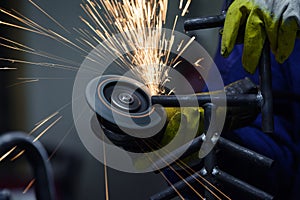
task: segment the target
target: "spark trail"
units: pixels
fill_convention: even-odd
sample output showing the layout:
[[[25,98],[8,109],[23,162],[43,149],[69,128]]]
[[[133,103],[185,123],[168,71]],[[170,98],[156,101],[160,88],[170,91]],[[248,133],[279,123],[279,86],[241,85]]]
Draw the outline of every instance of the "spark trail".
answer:
[[[151,94],[155,94],[162,93],[164,84],[170,80],[168,74],[170,67],[177,59],[171,61],[170,52],[175,40],[174,31],[177,21],[177,17],[175,18],[171,37],[167,37],[163,28],[165,24],[168,10],[168,0],[126,0],[122,1],[114,0],[113,1],[101,0],[98,2],[94,0],[89,0],[84,3],[81,6],[88,16],[91,22],[81,17],[81,19],[97,37],[86,37],[88,33],[81,30],[82,42],[88,46],[92,46],[93,41],[104,46],[101,46],[113,55],[118,55],[119,60],[118,65],[132,70],[137,79],[141,80],[150,90]],[[182,15],[185,15],[191,1],[189,0],[185,6]],[[106,41],[105,44],[99,43],[99,41]],[[116,39],[114,35],[122,35]],[[192,41],[187,42],[186,48]],[[184,4],[181,0],[180,5]],[[127,52],[125,55],[123,52]]]

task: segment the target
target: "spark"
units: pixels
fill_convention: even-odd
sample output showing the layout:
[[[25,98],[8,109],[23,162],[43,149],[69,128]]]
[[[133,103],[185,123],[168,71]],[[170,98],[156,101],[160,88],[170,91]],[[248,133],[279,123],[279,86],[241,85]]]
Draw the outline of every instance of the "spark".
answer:
[[[106,200],[109,200],[109,192],[108,181],[107,166],[106,153],[105,142],[103,139],[103,149],[104,165],[104,172],[105,184],[105,188]]]
[[[180,199],[183,200],[185,199],[180,193],[177,189],[172,183],[160,169],[159,172],[162,176],[172,188],[177,194]]]
[[[161,156],[160,155],[158,152],[154,151],[152,152],[156,153],[154,154],[160,158],[162,158],[162,160],[176,175],[177,176],[188,186],[188,188],[192,190],[200,199],[205,200],[205,199],[191,184],[184,178],[182,178],[184,177],[170,165],[169,164],[165,159]],[[151,161],[154,165],[155,166],[157,167],[156,163],[149,157],[151,156],[145,155],[150,159],[151,159]],[[144,144],[150,148],[151,149],[152,149],[151,147],[148,143],[144,142]],[[163,174],[160,169],[158,169],[161,174]],[[170,186],[174,189],[176,187],[172,186]]]
[[[180,42],[176,51],[179,52],[184,42],[184,40],[180,40],[182,41]]]
[[[75,79],[72,77],[21,77],[16,79],[21,80],[29,80],[33,79],[44,80],[62,80],[71,79]]]
[[[205,59],[204,58],[200,58],[193,64],[197,67],[201,67],[200,62],[201,62]]]
[[[174,68],[180,64],[181,62],[182,64],[182,60],[179,60],[178,62],[173,65],[173,69]]]
[[[23,150],[21,151],[10,160],[13,161],[14,161],[18,158],[25,153],[25,150]]]
[[[183,5],[183,0],[180,0],[179,7],[180,11],[182,9]]]
[[[58,118],[46,128],[32,141],[35,142],[41,137],[52,127],[63,117],[61,116]]]
[[[182,12],[181,16],[185,16],[185,15],[187,12],[192,0],[188,0]]]
[[[6,67],[1,67],[0,70],[17,70],[19,68]]]
[[[56,61],[60,61],[65,63],[73,65],[78,65],[71,61],[64,58],[59,57],[48,53],[36,50],[30,47],[20,43],[16,41],[13,41],[7,38],[1,37],[0,38],[2,40],[3,40],[9,44],[0,43],[0,46],[6,47],[6,48],[14,50],[21,52],[23,52],[35,55],[42,57],[51,59]]]
[[[168,183],[173,189],[181,200],[184,200],[184,198],[180,193],[178,190],[168,178],[161,170],[161,169],[158,168],[158,166],[155,166],[164,179],[168,182]],[[155,163],[148,154],[144,154],[146,155],[148,160],[153,163],[154,163],[154,165],[156,164]]]
[[[56,20],[51,16],[44,10],[39,6],[31,0],[27,0],[33,5],[45,15],[50,19],[56,24],[60,27],[65,31],[69,33],[70,33],[69,31]]]
[[[23,30],[30,32],[35,33],[39,35],[45,36],[54,40],[76,51],[82,52],[86,54],[89,53],[73,42],[69,40],[65,37],[54,31],[50,29],[45,28],[32,20],[26,17],[20,13],[14,10],[13,9],[14,13],[4,10],[6,9],[0,8],[0,12],[18,21],[24,25],[20,25],[8,22],[2,21],[0,21],[0,25],[4,25],[18,29]]]
[[[12,84],[6,87],[8,88],[20,85],[28,83],[38,82],[40,80],[36,79],[30,79],[32,80],[27,80]]]
[[[35,182],[35,179],[32,179],[26,187],[23,192],[23,194],[27,193],[31,187],[32,187]]]
[[[70,127],[66,133],[60,141],[56,146],[49,157],[48,156],[48,160],[51,160],[55,154],[61,146],[67,137],[71,132],[74,129],[75,125],[81,116],[76,119],[74,119],[74,125],[73,123],[71,127]],[[36,126],[40,126],[38,125],[43,124],[45,123],[55,116],[62,110],[71,105],[71,102],[69,102],[59,108],[58,110],[51,115],[37,123]],[[83,97],[79,97],[75,99],[72,101],[77,101],[79,99]]]
[[[0,37],[0,39],[13,44],[24,48],[27,49],[32,50],[30,51],[34,51],[34,49],[30,48],[27,46],[17,42],[4,37]]]
[[[38,129],[47,122],[51,119],[59,114],[59,112],[57,111],[55,112],[49,116],[37,123],[36,122],[36,126],[29,132],[29,136],[30,135]]]
[[[16,146],[15,146],[6,153],[2,156],[0,158],[0,163],[2,161],[9,155],[18,147]]]
[[[73,71],[77,72],[78,70],[78,68],[76,67],[64,65],[52,63],[46,62],[33,62],[25,60],[16,59],[6,58],[0,58],[0,60],[5,61],[7,61],[13,63],[27,64],[46,67],[53,68],[55,68],[67,70]]]
[[[191,38],[190,39],[180,52],[176,55],[178,56],[173,60],[173,63],[177,61],[179,58],[186,50],[191,44],[195,39],[197,37],[194,36]]]
[[[51,160],[55,154],[61,146],[67,137],[71,132],[74,128],[74,125],[72,125],[70,129],[69,127],[69,129],[60,141],[56,146],[54,150],[53,150],[51,154],[48,158],[48,160]]]

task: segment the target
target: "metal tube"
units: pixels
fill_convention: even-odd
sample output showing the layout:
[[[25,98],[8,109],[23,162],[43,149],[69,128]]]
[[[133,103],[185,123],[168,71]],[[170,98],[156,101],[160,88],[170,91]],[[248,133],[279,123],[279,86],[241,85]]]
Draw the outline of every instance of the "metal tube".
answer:
[[[207,173],[206,180],[210,182],[211,184],[216,185],[216,180],[214,176],[212,176],[213,171],[216,164],[216,153],[214,148],[213,148],[215,143],[214,143],[212,139],[215,133],[217,133],[216,122],[216,106],[212,103],[208,103],[203,106],[204,110],[204,121],[205,135],[205,139],[201,148],[202,148],[202,152],[204,152],[203,157],[206,153],[207,155],[203,158],[204,162],[204,166],[203,170]],[[204,195],[205,199],[215,200],[213,199],[215,199],[213,195],[210,191],[206,190],[204,190]],[[199,158],[203,156],[199,154]]]
[[[220,137],[218,141],[218,146],[223,150],[225,150],[235,155],[236,156],[242,157],[252,162],[257,165],[262,167],[269,168],[273,165],[274,161],[271,159],[246,148],[245,148],[222,137]],[[153,164],[153,169],[157,169],[157,166],[160,166],[166,162],[170,163],[175,162],[174,157],[178,157],[178,155],[182,154],[179,159],[183,159],[196,152],[199,151],[200,148],[203,142],[203,140],[202,136],[199,136],[192,141],[192,142],[180,147]],[[187,149],[183,154],[181,153],[186,149]],[[188,150],[186,145],[189,145]]]
[[[227,183],[239,189],[240,189],[241,192],[247,193],[253,196],[255,196],[255,199],[258,199],[271,200],[274,198],[273,196],[251,185],[236,178],[227,173],[222,171],[218,169],[219,170],[215,170],[215,174],[214,172],[215,177],[219,180]]]
[[[274,130],[273,108],[272,85],[271,63],[270,61],[270,48],[268,40],[267,42],[266,40],[260,60],[259,65],[260,83],[261,91],[263,98],[263,103],[261,108],[262,116],[262,130],[266,133],[272,133]]]
[[[168,200],[173,198],[177,196],[175,189],[179,192],[183,192],[181,191],[188,187],[187,184],[188,182],[191,186],[192,185],[196,183],[197,183],[197,177],[198,179],[200,175],[198,175],[202,173],[200,172],[196,172],[196,173],[190,176],[183,180],[179,181],[171,186],[160,192],[150,197],[150,200]]]
[[[198,136],[197,138],[193,139],[193,141],[186,144],[176,149],[160,159],[153,164],[152,163],[152,168],[155,170],[160,166],[166,165],[164,164],[167,163],[171,165],[175,162],[174,158],[179,158],[176,160],[181,160],[185,158],[198,151],[199,151],[200,148],[202,144],[203,140],[202,141],[202,136]]]
[[[245,158],[255,164],[262,167],[269,168],[271,167],[274,161],[271,159],[255,152],[239,145],[221,137],[220,137],[218,142],[218,146],[223,150],[223,149],[234,155]]]
[[[43,147],[41,143],[38,141],[33,142],[33,138],[24,133],[16,132],[13,132],[2,135],[0,138],[0,155],[6,153],[14,147],[16,146],[21,149],[25,150],[25,154],[30,163],[34,173],[35,179],[35,191],[37,200],[54,200],[55,198],[54,179],[53,181],[52,170],[49,161],[47,161],[48,157],[46,151]]]
[[[203,29],[210,28],[214,28],[223,26],[225,20],[226,14],[224,11],[221,15],[212,16],[195,18],[186,20],[184,23],[184,27],[185,31],[189,31]]]
[[[227,173],[222,171],[218,169],[214,169],[213,171],[213,175],[219,180],[227,183],[235,187],[240,189],[241,191],[249,194],[256,197],[255,199],[257,199],[272,200],[274,197],[267,193],[255,187],[236,178]],[[165,200],[170,199],[176,196],[176,192],[175,189],[179,192],[180,192],[186,188],[188,183],[191,185],[197,183],[197,180],[203,172],[199,171],[183,180],[180,181],[174,184],[173,187],[171,186],[160,192],[150,197],[151,200]]]
[[[159,104],[165,107],[194,107],[196,103],[198,103],[200,107],[201,106],[212,101],[217,105],[215,106],[220,106],[217,104],[222,104],[226,101],[228,106],[244,106],[255,105],[259,106],[261,105],[261,101],[262,99],[260,95],[254,94],[246,94],[228,95],[224,98],[220,96],[205,94],[201,95],[201,94],[197,95],[168,95],[152,96],[151,98],[152,104]]]

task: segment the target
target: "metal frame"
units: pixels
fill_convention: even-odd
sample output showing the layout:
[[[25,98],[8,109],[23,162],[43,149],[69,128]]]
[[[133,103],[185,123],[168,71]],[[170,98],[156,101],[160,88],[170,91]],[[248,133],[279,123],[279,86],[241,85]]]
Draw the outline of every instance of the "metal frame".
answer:
[[[152,200],[157,200],[170,199],[176,196],[175,187],[179,192],[188,187],[186,183],[194,184],[198,176],[203,176],[209,181],[214,184],[220,181],[229,184],[235,188],[252,196],[256,199],[273,199],[273,196],[243,181],[236,178],[220,169],[216,165],[216,150],[224,150],[238,157],[244,158],[257,165],[257,167],[269,168],[273,165],[273,160],[241,146],[221,137],[220,137],[216,146],[203,160],[203,168],[194,174],[180,181],[149,198]],[[227,96],[227,105],[234,106],[244,106],[256,104],[261,109],[262,119],[262,130],[266,133],[271,133],[274,131],[273,108],[272,85],[272,79],[270,59],[270,51],[269,42],[266,40],[259,63],[260,89],[259,94],[246,94]],[[186,31],[218,27],[222,26],[224,23],[227,9],[234,0],[226,0],[226,5],[221,15],[186,20],[184,26]],[[195,100],[195,95],[193,96],[152,96],[152,103],[158,103],[164,106],[179,106],[179,100],[182,106],[189,106],[191,102]],[[199,105],[202,105],[205,111],[204,116],[206,130],[211,121],[211,117],[216,112],[215,106],[211,102],[210,96],[206,94],[196,96]],[[203,137],[201,136],[195,138],[189,148],[180,158],[180,160],[195,152],[198,151],[203,141]],[[215,199],[206,189],[204,195],[206,199]],[[180,152],[180,148],[169,154],[175,155]]]

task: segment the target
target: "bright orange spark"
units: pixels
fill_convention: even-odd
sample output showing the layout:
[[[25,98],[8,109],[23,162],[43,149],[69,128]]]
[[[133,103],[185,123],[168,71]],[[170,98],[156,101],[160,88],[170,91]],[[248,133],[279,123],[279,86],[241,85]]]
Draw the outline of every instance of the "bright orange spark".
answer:
[[[32,141],[35,142],[41,138],[39,137],[41,137],[52,127],[63,117],[61,116],[58,118],[46,128]]]
[[[30,135],[38,129],[47,122],[54,117],[60,113],[58,112],[54,112],[54,113],[44,119],[37,123],[36,122],[36,126],[29,132],[29,136]]]
[[[18,68],[5,67],[1,67],[0,70],[17,70]]]
[[[23,194],[27,193],[28,191],[33,185],[35,181],[35,179],[32,179],[26,187],[23,192]]]
[[[182,12],[181,16],[185,16],[185,15],[187,12],[190,5],[192,1],[193,0],[188,0]]]
[[[15,146],[6,153],[2,156],[0,158],[0,163],[2,161],[10,154],[18,147],[16,146]]]
[[[20,156],[24,154],[25,150],[20,151],[17,155],[15,155],[12,159],[11,157],[11,161],[13,161],[20,157]]]

